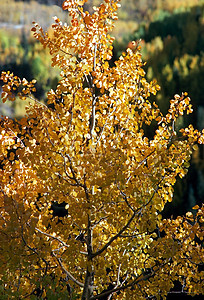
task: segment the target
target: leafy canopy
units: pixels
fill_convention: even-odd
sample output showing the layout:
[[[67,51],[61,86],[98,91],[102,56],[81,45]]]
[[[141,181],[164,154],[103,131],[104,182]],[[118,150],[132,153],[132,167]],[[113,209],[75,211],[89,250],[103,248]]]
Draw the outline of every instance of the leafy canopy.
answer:
[[[195,294],[204,293],[202,282],[204,278],[202,268],[204,261],[203,237],[204,207],[194,206],[195,214],[188,212],[185,216],[166,220],[160,216],[166,202],[172,201],[174,184],[177,176],[183,177],[187,171],[191,154],[196,142],[204,143],[204,135],[191,126],[176,132],[176,122],[180,115],[192,113],[190,100],[186,93],[174,96],[167,114],[163,115],[156,104],[148,100],[151,94],[155,95],[159,88],[156,82],[146,82],[139,45],[135,42],[135,52],[129,49],[110,67],[113,39],[110,35],[119,5],[117,0],[106,0],[94,9],[93,15],[83,9],[84,1],[69,1],[63,2],[63,9],[68,10],[71,17],[71,25],[64,24],[55,16],[52,27],[54,32],[51,38],[36,22],[32,29],[34,35],[50,52],[53,67],[58,66],[61,70],[61,78],[55,91],[51,89],[47,96],[47,105],[39,102],[32,94],[35,90],[35,80],[29,82],[25,79],[21,79],[8,72],[2,72],[1,78],[4,83],[2,90],[2,101],[13,101],[17,95],[23,100],[29,98],[31,102],[27,110],[27,115],[18,122],[4,117],[1,121],[0,157],[1,161],[0,178],[0,200],[1,210],[0,227],[1,249],[0,253],[1,281],[0,293],[11,297],[59,299],[70,297],[85,299],[143,299],[149,297],[164,298],[174,285],[174,281],[180,280],[184,292]],[[64,218],[52,213],[53,203],[64,206]],[[156,127],[154,138],[145,135],[145,129],[152,124]]]

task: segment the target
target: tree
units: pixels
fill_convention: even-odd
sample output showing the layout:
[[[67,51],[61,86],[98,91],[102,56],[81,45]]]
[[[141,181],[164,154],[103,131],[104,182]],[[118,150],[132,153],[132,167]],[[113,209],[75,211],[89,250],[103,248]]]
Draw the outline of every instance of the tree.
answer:
[[[117,17],[118,0],[106,0],[91,14],[83,10],[84,1],[64,1],[63,8],[68,10],[71,17],[71,25],[64,24],[56,17],[53,26],[54,34],[51,39],[36,22],[32,29],[34,35],[44,46],[49,48],[53,66],[58,66],[61,70],[61,78],[55,91],[51,90],[47,96],[47,105],[39,102],[31,95],[35,90],[35,80],[29,82],[25,79],[21,79],[8,72],[2,72],[1,78],[4,83],[2,90],[2,101],[14,100],[16,95],[22,99],[30,98],[31,103],[27,109],[27,115],[18,122],[4,117],[1,121],[0,183],[1,215],[0,234],[1,294],[9,297],[59,299],[127,299],[164,298],[173,287],[175,281],[180,281],[183,293],[195,294],[204,294],[204,288],[202,283],[204,258],[203,239],[204,207],[195,206],[192,211],[175,219],[162,219],[161,213],[166,203],[172,200],[174,184],[178,175],[182,177],[186,174],[191,154],[196,143],[203,143],[204,135],[191,126],[176,132],[176,122],[180,115],[192,112],[190,100],[186,93],[174,96],[170,103],[170,108],[167,114],[163,115],[156,104],[148,100],[150,94],[155,94],[159,88],[155,81],[148,83],[145,78],[139,45],[135,43],[136,51],[128,49],[111,68],[109,64],[112,54],[112,45],[113,39],[109,34]],[[67,204],[63,207],[67,212],[60,216],[52,213],[52,204]],[[146,130],[152,123],[157,128],[153,137],[145,136]]]

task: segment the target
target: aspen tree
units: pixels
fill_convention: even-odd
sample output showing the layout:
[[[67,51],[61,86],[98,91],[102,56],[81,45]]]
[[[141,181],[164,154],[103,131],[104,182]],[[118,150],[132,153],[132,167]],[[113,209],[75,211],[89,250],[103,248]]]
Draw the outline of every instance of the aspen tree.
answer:
[[[180,281],[183,292],[195,295],[204,293],[203,274],[204,255],[203,242],[204,207],[195,206],[191,212],[173,219],[163,219],[161,213],[166,203],[172,201],[174,185],[178,176],[182,178],[186,174],[192,152],[196,145],[204,142],[204,131],[200,132],[190,126],[179,131],[176,130],[176,123],[180,115],[192,113],[192,108],[188,94],[176,95],[170,102],[170,107],[166,115],[162,114],[156,103],[150,101],[150,94],[155,95],[160,87],[153,81],[149,83],[145,78],[139,44],[135,41],[135,51],[127,49],[113,67],[109,66],[113,48],[113,38],[110,34],[117,16],[118,0],[104,0],[91,14],[83,9],[84,0],[70,0],[63,3],[63,9],[68,11],[71,18],[70,25],[64,24],[55,16],[54,20],[52,38],[35,22],[32,29],[36,39],[49,49],[53,67],[58,66],[61,71],[61,78],[55,90],[50,90],[47,95],[47,105],[39,102],[33,95],[35,91],[35,80],[29,82],[25,79],[21,79],[9,72],[2,72],[1,79],[4,83],[2,90],[2,101],[14,101],[17,95],[23,100],[29,98],[30,102],[26,116],[18,121],[2,118],[0,136],[0,158],[1,162],[0,177],[0,204],[1,208],[0,229],[1,248],[0,255],[0,294],[11,298],[74,299],[92,300],[101,299],[163,299],[174,286],[174,281]],[[53,202],[66,203],[67,216],[62,217],[53,217],[51,207]],[[144,127],[157,124],[153,138],[146,136]]]

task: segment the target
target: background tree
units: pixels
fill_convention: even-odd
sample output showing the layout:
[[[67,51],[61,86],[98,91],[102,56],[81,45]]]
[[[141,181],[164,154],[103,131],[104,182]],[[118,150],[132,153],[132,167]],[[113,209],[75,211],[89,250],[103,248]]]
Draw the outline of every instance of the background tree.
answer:
[[[0,253],[1,281],[1,297],[38,297],[50,299],[63,299],[67,297],[79,299],[143,299],[151,297],[164,298],[174,286],[174,282],[178,280],[181,284],[181,292],[195,295],[204,293],[203,278],[204,251],[203,246],[203,220],[204,207],[194,206],[195,214],[188,212],[185,216],[174,219],[162,219],[161,213],[166,203],[172,200],[174,186],[177,176],[182,177],[186,174],[189,164],[189,160],[196,143],[203,143],[204,139],[203,134],[190,126],[177,132],[175,125],[180,115],[192,113],[190,100],[186,93],[174,96],[170,103],[170,107],[166,115],[162,114],[157,105],[149,101],[150,93],[155,95],[159,87],[154,81],[148,83],[145,78],[139,44],[135,44],[135,51],[127,49],[111,69],[109,62],[112,56],[112,44],[114,39],[109,34],[113,27],[113,22],[117,17],[118,1],[106,0],[91,14],[83,10],[84,1],[68,1],[63,2],[63,9],[70,11],[71,25],[64,24],[56,17],[53,26],[54,33],[51,37],[35,22],[32,30],[36,38],[50,51],[53,66],[58,66],[61,70],[61,78],[56,89],[48,91],[48,106],[41,103],[31,94],[35,91],[35,80],[29,81],[21,79],[9,72],[2,72],[1,78],[4,82],[2,96],[3,102],[19,97],[23,100],[27,98],[32,102],[27,109],[27,115],[17,122],[6,118],[1,120],[1,143],[0,196],[1,214],[0,225],[1,249]],[[64,208],[67,212],[63,217],[55,216],[51,211],[54,203],[66,204]],[[151,123],[156,127],[154,137],[147,137],[146,132]]]

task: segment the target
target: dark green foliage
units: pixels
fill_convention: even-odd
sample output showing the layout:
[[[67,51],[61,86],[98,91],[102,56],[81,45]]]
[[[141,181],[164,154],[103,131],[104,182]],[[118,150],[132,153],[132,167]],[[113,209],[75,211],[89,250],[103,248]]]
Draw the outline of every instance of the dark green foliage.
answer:
[[[165,17],[162,21],[156,21],[151,23],[145,33],[141,37],[147,42],[152,41],[155,37],[160,36],[163,41],[169,36],[174,37],[178,40],[178,42],[181,46],[182,54],[186,53],[195,55],[200,53],[203,50],[204,42],[202,18],[204,13],[204,6],[197,6],[192,8],[187,12],[181,13],[177,13],[170,16]]]

